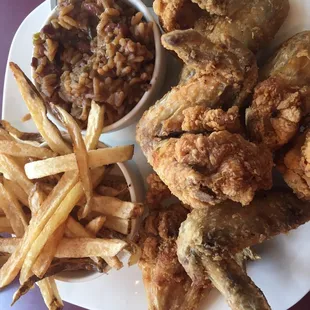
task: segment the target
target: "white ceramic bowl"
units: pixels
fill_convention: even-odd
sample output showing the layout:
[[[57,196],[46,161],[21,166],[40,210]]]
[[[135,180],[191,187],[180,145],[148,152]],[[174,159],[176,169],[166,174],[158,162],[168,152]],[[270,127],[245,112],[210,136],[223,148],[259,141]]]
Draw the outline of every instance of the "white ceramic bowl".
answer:
[[[143,13],[145,19],[149,22],[153,22],[153,29],[155,44],[155,63],[153,75],[152,79],[150,83],[152,85],[149,90],[145,92],[142,98],[132,110],[120,120],[104,128],[103,133],[114,132],[125,128],[131,125],[139,120],[145,110],[150,106],[157,100],[157,96],[163,84],[165,74],[166,70],[166,54],[162,46],[161,41],[161,34],[159,28],[150,11],[141,0],[121,0],[134,7],[139,11]],[[49,111],[48,115],[51,120],[61,129],[66,131],[61,122]],[[51,19],[55,18],[57,7],[51,13],[47,20],[44,24],[42,28],[49,23]],[[84,129],[81,133],[85,133]]]
[[[117,163],[117,166],[112,170],[111,174],[124,176],[129,189],[130,197],[131,202],[135,202],[140,203],[144,201],[144,188],[143,183],[139,176],[136,172],[132,161],[121,163]],[[69,271],[67,272],[62,272],[56,275],[56,279],[60,281],[67,282],[85,282],[93,280],[106,274],[102,273],[87,271]],[[135,227],[129,236],[129,240],[132,236],[133,237],[139,227],[140,222],[133,223]],[[107,146],[99,141],[99,148]],[[44,142],[41,146],[48,146]],[[67,140],[67,134],[64,134],[65,139]]]

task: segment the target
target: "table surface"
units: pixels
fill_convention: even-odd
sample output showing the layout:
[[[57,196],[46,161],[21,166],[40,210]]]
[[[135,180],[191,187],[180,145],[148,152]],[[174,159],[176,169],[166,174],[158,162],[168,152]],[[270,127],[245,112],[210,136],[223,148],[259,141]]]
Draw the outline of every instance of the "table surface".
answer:
[[[2,38],[2,42],[0,50],[0,98],[2,98],[4,76],[7,59],[8,54],[11,42],[15,33],[23,19],[37,6],[43,1],[41,0],[29,0],[25,1],[21,0],[0,0],[0,37]],[[21,298],[21,301],[16,304],[13,309],[18,310],[31,309],[42,310],[46,308],[37,287]],[[18,287],[18,283],[16,281],[14,284],[0,293],[0,309],[7,310],[5,309],[10,309],[11,299],[13,294]],[[289,310],[308,310],[310,302],[310,293],[298,303]],[[82,308],[65,303],[65,310],[77,310]],[[0,111],[2,110],[0,105]],[[2,99],[1,104],[2,106]]]

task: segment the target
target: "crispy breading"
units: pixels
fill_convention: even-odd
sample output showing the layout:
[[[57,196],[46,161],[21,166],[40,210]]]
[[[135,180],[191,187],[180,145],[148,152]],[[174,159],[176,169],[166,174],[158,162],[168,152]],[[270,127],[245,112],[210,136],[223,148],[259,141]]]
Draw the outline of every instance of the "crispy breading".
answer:
[[[309,157],[310,151],[310,131],[308,130],[295,139],[293,146],[285,155],[282,163],[280,162],[277,167],[282,174],[285,181],[293,190],[297,196],[301,199],[310,201],[310,175],[309,171],[310,165]]]
[[[226,130],[233,133],[241,132],[241,127],[238,107],[232,107],[226,112],[221,109],[216,109],[204,108],[200,106],[191,107],[183,111],[184,119],[182,126],[182,131],[188,132],[192,132],[217,131],[221,131]]]
[[[298,130],[302,116],[302,99],[299,91],[286,85],[280,78],[270,78],[260,84],[256,87],[252,104],[246,113],[246,119],[249,136],[253,142],[266,144],[271,150],[275,150],[286,144],[294,137]]]

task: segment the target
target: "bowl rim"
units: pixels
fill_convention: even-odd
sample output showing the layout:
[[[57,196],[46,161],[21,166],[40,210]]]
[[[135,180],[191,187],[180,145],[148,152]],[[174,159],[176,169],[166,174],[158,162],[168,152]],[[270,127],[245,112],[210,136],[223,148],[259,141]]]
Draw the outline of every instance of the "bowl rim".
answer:
[[[161,43],[161,33],[158,25],[147,6],[140,0],[121,0],[134,7],[139,11],[143,13],[144,18],[149,22],[153,22],[153,31],[155,46],[155,61],[153,74],[150,82],[151,88],[145,92],[140,100],[131,111],[122,118],[116,122],[110,125],[104,127],[102,133],[108,133],[117,131],[128,127],[134,123],[136,115],[138,114],[144,106],[147,107],[148,103],[156,96],[160,89],[162,85],[162,79],[160,79],[160,74],[165,71],[165,54],[164,49]],[[48,116],[54,124],[62,130],[67,131],[67,130],[63,125],[52,112],[48,104],[47,103],[47,108]],[[51,21],[52,18],[56,15],[58,7],[56,6],[51,12],[48,17],[46,21],[42,26],[40,30]],[[31,67],[32,76],[31,77],[37,88],[37,85],[33,79],[33,67]],[[81,132],[85,133],[87,129],[82,129]]]
[[[101,273],[94,271],[86,271],[80,270],[82,271],[78,271],[72,272],[77,275],[70,277],[66,275],[70,272],[61,272],[57,275],[55,275],[55,279],[62,282],[69,283],[79,283],[88,282],[96,279],[107,274],[105,273]],[[131,175],[131,170],[128,163],[124,162],[125,163],[116,163],[116,164],[120,170],[124,177],[129,189],[130,198],[131,202],[135,203],[139,203],[138,198],[138,193],[135,184]],[[98,140],[98,148],[110,147],[109,145],[102,142]],[[70,139],[67,133],[62,133],[65,140],[70,140]],[[49,146],[45,141],[39,145],[42,147]]]

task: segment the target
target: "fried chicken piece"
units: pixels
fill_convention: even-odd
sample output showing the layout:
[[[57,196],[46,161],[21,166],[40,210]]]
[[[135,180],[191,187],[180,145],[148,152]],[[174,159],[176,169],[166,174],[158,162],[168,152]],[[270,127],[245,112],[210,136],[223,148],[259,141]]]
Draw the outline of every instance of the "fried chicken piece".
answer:
[[[191,107],[183,111],[184,119],[182,126],[182,131],[187,132],[202,132],[209,131],[209,132],[226,130],[232,133],[236,133],[241,132],[241,126],[239,114],[239,110],[236,106],[231,108],[226,112],[221,109],[213,109],[198,106],[194,107]]]
[[[310,220],[310,207],[309,202],[302,202],[289,192],[281,190],[274,190],[257,196],[253,202],[246,208],[239,204],[227,201],[217,206],[192,211],[188,218],[181,226],[177,243],[179,260],[193,281],[193,285],[202,285],[210,280],[213,284],[224,296],[232,309],[245,310],[251,309],[262,310],[270,308],[263,294],[256,286],[236,262],[232,255],[239,252],[244,248],[258,244],[277,235],[297,228]]]
[[[310,112],[310,101],[309,97],[310,91],[310,31],[305,31],[294,36],[283,44],[262,69],[260,73],[260,78],[265,81],[256,86],[254,98],[252,105],[247,112],[247,125],[252,141],[257,142],[264,142],[273,150],[277,149],[286,144],[294,137],[298,130],[303,116]]]
[[[177,30],[169,33],[162,36],[162,44],[166,49],[174,51],[185,64],[195,69],[196,74],[204,75],[207,74],[212,74],[224,78],[229,84],[245,82],[245,75],[248,80],[243,91],[247,95],[252,89],[257,80],[257,67],[256,67],[254,55],[248,50],[238,41],[225,35],[221,35],[217,40],[216,44],[206,38],[200,33],[192,29],[188,30]],[[244,94],[241,92],[241,104],[244,100]]]
[[[287,153],[284,158],[283,163],[279,163],[277,167],[282,174],[285,181],[293,190],[297,196],[301,199],[310,201],[310,155],[310,131],[308,130],[298,137],[292,147]]]
[[[251,107],[246,112],[246,120],[249,136],[252,141],[259,143],[263,143],[268,146],[271,150],[275,150],[288,143],[295,135],[299,128],[302,117],[302,101],[301,94],[294,88],[288,87],[276,78],[270,78],[257,86],[255,90],[253,101]]]
[[[227,16],[212,16],[212,19],[200,18],[195,24],[194,28],[205,34],[212,42],[216,42],[223,34],[233,37],[241,42],[252,51],[256,52],[271,42],[275,35],[278,31],[288,15],[289,9],[290,8],[288,0],[255,0],[251,1],[245,0],[239,0],[238,9],[230,11]]]
[[[204,10],[189,0],[154,0],[154,10],[165,30],[169,32],[178,29],[183,30],[193,28],[200,32],[215,44],[222,35],[230,36],[238,40],[254,52],[256,52],[265,46],[272,40],[287,17],[289,10],[289,0],[255,0],[251,1],[245,0],[192,0],[201,6]],[[225,16],[210,15],[207,10],[211,13]]]
[[[210,282],[205,285],[200,287],[193,285],[191,280],[179,262],[177,257],[176,240],[181,223],[185,220],[188,212],[181,204],[171,205],[167,210],[158,206],[157,210],[154,210],[145,221],[140,242],[142,250],[142,255],[139,264],[143,274],[143,279],[148,299],[148,309],[153,310],[193,310],[197,309],[201,300],[208,292],[211,287]]]
[[[272,180],[271,173],[273,162],[271,153],[263,147],[260,147],[247,141],[241,136],[237,134],[232,134],[226,131],[222,131],[208,136],[187,134],[182,136],[175,144],[175,152],[174,156],[177,163],[181,166],[188,166],[193,168],[200,177],[200,179],[193,180],[193,184],[188,181],[186,185],[186,191],[190,191],[190,195],[182,195],[182,201],[189,204],[193,207],[198,207],[202,205],[194,200],[198,200],[204,203],[216,204],[221,201],[228,199],[239,202],[245,205],[249,204],[252,200],[257,189],[270,189],[272,185]],[[178,180],[176,174],[173,181],[176,186],[182,187]],[[163,179],[169,185],[172,180]]]
[[[183,132],[182,126],[186,120],[186,110],[192,108],[205,110],[220,107],[225,110],[232,106],[242,104],[255,83],[257,69],[254,55],[239,42],[231,38],[222,37],[222,45],[216,45],[208,41],[201,35],[193,30],[175,31],[163,36],[163,41],[166,47],[175,51],[188,64],[194,67],[197,72],[196,76],[185,83],[174,88],[144,114],[137,127],[137,140],[151,165],[174,195],[184,203],[194,208],[217,204],[226,199],[232,199],[247,204],[252,200],[256,189],[268,189],[271,185],[272,156],[270,152],[248,142],[238,135],[234,135],[228,132],[213,133],[209,136],[197,135],[188,135],[178,138]],[[208,147],[214,145],[214,156],[223,156],[218,161],[210,157],[210,165],[205,166],[203,155],[199,157],[203,162],[194,164],[181,160],[178,156],[180,145],[184,146],[188,145],[193,146],[198,155],[201,148],[195,143],[203,140],[204,154],[213,153]],[[224,149],[233,149],[237,154],[223,155]],[[215,116],[219,111],[209,111],[209,115]],[[213,129],[219,130],[227,125],[223,124]],[[228,172],[224,178],[221,174],[226,168]],[[249,159],[245,153],[249,152],[253,158]],[[237,145],[243,149],[240,153],[236,148]],[[227,130],[231,122],[228,117]]]
[[[190,107],[198,106],[214,108],[219,107],[223,109],[229,108],[233,105],[242,105],[245,99],[252,90],[257,80],[257,67],[254,55],[237,41],[233,39],[223,37],[221,46],[216,45],[206,39],[194,30],[189,30],[185,31],[175,31],[163,36],[162,40],[164,45],[169,49],[177,51],[184,61],[193,65],[197,71],[197,75],[185,84],[177,86],[153,107],[149,111],[141,120],[145,121],[148,113],[149,115],[147,131],[153,131],[152,135],[163,137],[181,130],[184,119],[183,111]],[[195,42],[192,52],[188,45],[188,41]],[[202,44],[206,47],[203,51],[200,46]],[[223,52],[225,57],[221,56]]]

